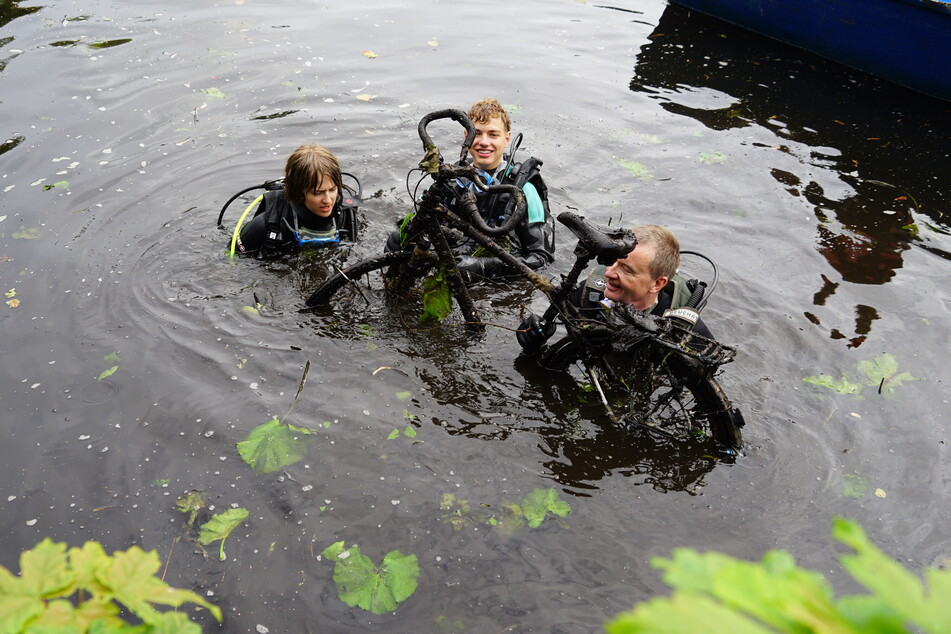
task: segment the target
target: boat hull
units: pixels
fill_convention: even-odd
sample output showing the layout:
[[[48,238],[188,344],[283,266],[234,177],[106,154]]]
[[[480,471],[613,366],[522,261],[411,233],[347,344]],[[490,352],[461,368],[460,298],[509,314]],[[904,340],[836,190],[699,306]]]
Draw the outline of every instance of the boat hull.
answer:
[[[683,6],[701,12],[928,94],[951,101],[951,71],[946,67],[951,55],[951,2],[943,0],[672,0]]]

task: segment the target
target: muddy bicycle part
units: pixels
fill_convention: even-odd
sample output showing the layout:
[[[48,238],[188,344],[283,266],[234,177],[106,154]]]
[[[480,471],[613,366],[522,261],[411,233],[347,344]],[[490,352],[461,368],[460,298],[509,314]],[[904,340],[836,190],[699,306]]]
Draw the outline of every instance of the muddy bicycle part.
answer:
[[[417,127],[426,154],[418,166],[423,172],[433,177],[434,183],[424,191],[414,213],[400,228],[402,243],[400,252],[409,254],[392,258],[374,258],[339,272],[324,282],[305,302],[309,308],[326,302],[357,274],[350,268],[372,271],[386,266],[391,274],[391,284],[397,296],[404,294],[435,266],[442,266],[452,295],[463,314],[468,329],[478,332],[485,330],[478,312],[459,271],[447,237],[447,230],[456,230],[472,239],[524,275],[536,275],[525,264],[500,247],[493,239],[507,235],[523,220],[527,211],[524,196],[518,187],[509,184],[488,186],[475,169],[467,163],[468,151],[476,136],[475,126],[461,110],[445,109],[424,115]],[[453,194],[452,183],[457,179],[470,180],[484,195],[507,194],[515,201],[515,211],[498,226],[489,226],[479,214],[476,197],[470,190],[460,194],[459,215],[450,211],[443,202]],[[458,163],[452,165],[445,163],[439,149],[428,132],[428,126],[439,119],[451,119],[461,124],[467,131]]]

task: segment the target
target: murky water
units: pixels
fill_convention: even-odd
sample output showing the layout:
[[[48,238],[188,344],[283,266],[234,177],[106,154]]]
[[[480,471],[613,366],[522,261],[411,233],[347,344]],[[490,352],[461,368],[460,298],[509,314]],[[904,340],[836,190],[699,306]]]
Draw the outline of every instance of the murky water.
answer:
[[[0,284],[3,291],[0,396],[6,440],[0,449],[2,564],[15,569],[19,553],[47,536],[76,545],[95,539],[111,550],[137,545],[160,551],[171,584],[191,588],[223,607],[227,632],[379,631],[590,632],[616,612],[666,589],[648,559],[684,545],[758,559],[767,548],[788,548],[808,567],[835,571],[829,523],[835,514],[856,518],[886,551],[920,567],[951,551],[947,504],[947,363],[951,304],[948,289],[951,107],[656,1],[619,6],[534,0],[518,3],[238,2],[223,3],[0,3]],[[721,381],[747,414],[746,453],[733,466],[659,445],[647,435],[620,433],[577,404],[569,385],[518,363],[513,333],[497,327],[475,340],[457,326],[423,327],[376,296],[337,305],[335,315],[297,312],[331,266],[378,252],[393,222],[407,209],[404,175],[421,157],[415,124],[429,110],[467,105],[484,96],[497,96],[526,137],[521,152],[543,158],[554,211],[578,209],[597,222],[663,223],[720,264],[721,284],[705,315],[719,337],[741,350]],[[222,202],[239,189],[279,175],[285,156],[303,141],[325,144],[362,180],[367,198],[362,241],[349,251],[270,263],[229,259],[215,221]],[[419,590],[394,613],[377,616],[339,601],[322,549],[343,539],[377,561],[394,548],[420,558]],[[253,428],[290,409],[307,360],[311,375],[287,422],[317,430],[312,450],[284,473],[257,475],[234,448]],[[549,486],[571,505],[571,515],[510,534],[474,520],[455,531],[439,504],[447,492],[487,513]],[[252,515],[226,542],[226,562],[186,541],[175,498],[190,490],[203,490],[218,512],[239,505]],[[479,290],[486,321],[510,327],[541,300],[519,285]],[[802,380],[820,375],[862,391],[843,394]],[[554,274],[569,262],[571,243],[562,231]],[[890,380],[865,386],[869,361],[884,369]],[[387,437],[411,424],[417,436]],[[224,220],[233,226],[240,204]]]

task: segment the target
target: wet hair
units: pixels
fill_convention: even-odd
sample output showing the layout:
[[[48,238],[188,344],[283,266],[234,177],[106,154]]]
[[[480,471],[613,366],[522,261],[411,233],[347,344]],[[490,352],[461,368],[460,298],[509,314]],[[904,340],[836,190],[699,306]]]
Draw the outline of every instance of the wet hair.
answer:
[[[650,273],[653,278],[665,277],[672,279],[680,264],[680,249],[679,242],[676,237],[669,229],[656,225],[647,224],[635,227],[633,231],[639,244],[652,245],[656,251],[650,265]]]
[[[301,145],[288,157],[285,167],[285,177],[284,188],[285,194],[290,202],[303,203],[307,192],[316,190],[320,184],[321,180],[328,178],[336,185],[339,194],[343,188],[341,171],[338,160],[331,151],[319,145]]]
[[[472,105],[468,113],[469,119],[474,123],[485,123],[496,116],[501,119],[506,133],[511,130],[511,121],[509,115],[497,100],[492,98],[489,98],[478,101]]]

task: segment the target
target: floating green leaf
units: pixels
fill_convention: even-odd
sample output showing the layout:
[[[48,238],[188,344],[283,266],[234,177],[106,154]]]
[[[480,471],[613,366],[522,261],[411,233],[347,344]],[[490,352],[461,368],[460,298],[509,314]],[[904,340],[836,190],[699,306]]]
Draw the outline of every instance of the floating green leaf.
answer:
[[[61,180],[63,181],[58,181],[52,184],[44,185],[43,188],[44,192],[54,188],[58,188],[69,189],[69,182],[65,180]]]
[[[225,95],[219,88],[215,87],[210,88],[202,90],[208,97],[210,99],[224,99]]]
[[[699,159],[702,163],[709,164],[724,164],[727,160],[726,156],[719,152],[714,152],[710,153],[699,153]]]
[[[270,473],[301,460],[306,454],[310,446],[316,439],[312,430],[287,424],[276,418],[255,428],[245,440],[235,444],[243,460],[259,473]]]
[[[408,438],[415,438],[417,434],[416,429],[412,425],[408,425],[402,432],[398,428],[394,428],[387,436],[387,440],[392,440],[398,438],[401,434]]]
[[[98,42],[89,44],[89,47],[96,50],[110,48],[124,44],[132,41],[132,38],[121,38],[117,39]]]
[[[868,488],[868,484],[866,480],[858,475],[850,474],[844,474],[842,483],[843,493],[846,497],[859,498],[863,497],[866,493]]]
[[[458,499],[451,493],[446,493],[441,496],[440,504],[440,508],[443,512],[442,519],[448,522],[452,525],[454,531],[459,531],[471,522],[470,515],[470,506],[467,500],[462,499]]]
[[[811,376],[803,378],[803,382],[810,384],[835,390],[841,394],[859,394],[863,388],[862,384],[849,382],[844,376],[838,380],[829,375],[824,374],[817,376]]]
[[[562,501],[553,487],[548,489],[536,489],[521,501],[520,507],[528,523],[529,527],[534,528],[539,526],[544,520],[548,512],[561,517],[567,516],[570,512],[570,507],[566,502]]]
[[[856,371],[864,375],[863,381],[864,385],[877,387],[880,392],[893,393],[896,386],[908,381],[919,380],[907,372],[898,373],[898,363],[894,356],[888,353],[883,353],[874,359],[859,361],[856,366]],[[846,378],[836,379],[830,375],[822,374],[823,375],[806,377],[802,380],[807,383],[835,390],[841,394],[860,394],[864,387],[862,383],[853,382]]]
[[[390,551],[378,567],[354,545],[347,550],[343,541],[331,545],[323,551],[322,555],[335,563],[333,578],[337,588],[339,598],[351,607],[356,606],[376,614],[383,614],[395,610],[398,604],[405,600],[414,593],[418,585],[419,569],[417,557],[413,554],[404,555],[398,550]]]
[[[443,267],[439,271],[423,281],[423,292],[422,301],[424,309],[419,321],[430,318],[434,318],[440,321],[450,314],[452,300],[450,287]]]
[[[11,237],[15,239],[35,239],[39,238],[40,234],[40,229],[37,227],[31,227],[29,228],[23,228],[17,231],[11,232]]]
[[[357,335],[368,338],[376,337],[376,331],[373,327],[368,324],[363,323],[359,323],[354,326]]]
[[[411,397],[411,392],[407,391],[404,391],[396,393],[396,397],[401,401],[405,401]]]
[[[176,507],[180,512],[189,514],[188,525],[193,524],[199,511],[207,507],[207,502],[202,492],[194,490],[178,498],[176,502]]]
[[[858,370],[867,376],[866,385],[873,386],[881,386],[883,391],[894,392],[895,387],[906,381],[918,380],[907,372],[898,373],[898,363],[894,356],[888,353],[884,353],[874,359],[860,361],[857,365]]]
[[[440,615],[433,619],[432,625],[433,629],[437,632],[456,633],[465,630],[465,623],[460,619],[451,619],[444,615]]]
[[[479,522],[491,525],[507,536],[525,527],[536,528],[544,521],[549,512],[563,518],[570,513],[570,506],[561,499],[553,488],[548,489],[535,489],[527,496],[516,502],[505,502],[500,505],[501,512],[492,512],[488,514],[483,510],[492,508],[490,504],[480,504],[481,517],[473,516],[469,503],[465,500],[457,500],[452,493],[443,494],[440,501],[441,518],[453,525],[454,530],[460,530],[471,522]]]
[[[98,376],[97,380],[100,381],[110,376],[115,373],[118,369],[118,365],[115,365],[105,370]]]
[[[628,171],[636,178],[642,180],[648,180],[652,178],[652,176],[646,166],[636,161],[620,160],[619,164]]]
[[[221,540],[219,555],[220,560],[225,560],[224,544],[226,539],[231,533],[236,528],[244,522],[249,516],[249,510],[242,508],[234,508],[214,516],[206,523],[202,526],[198,539],[199,543],[203,545],[208,545],[218,540]]]

